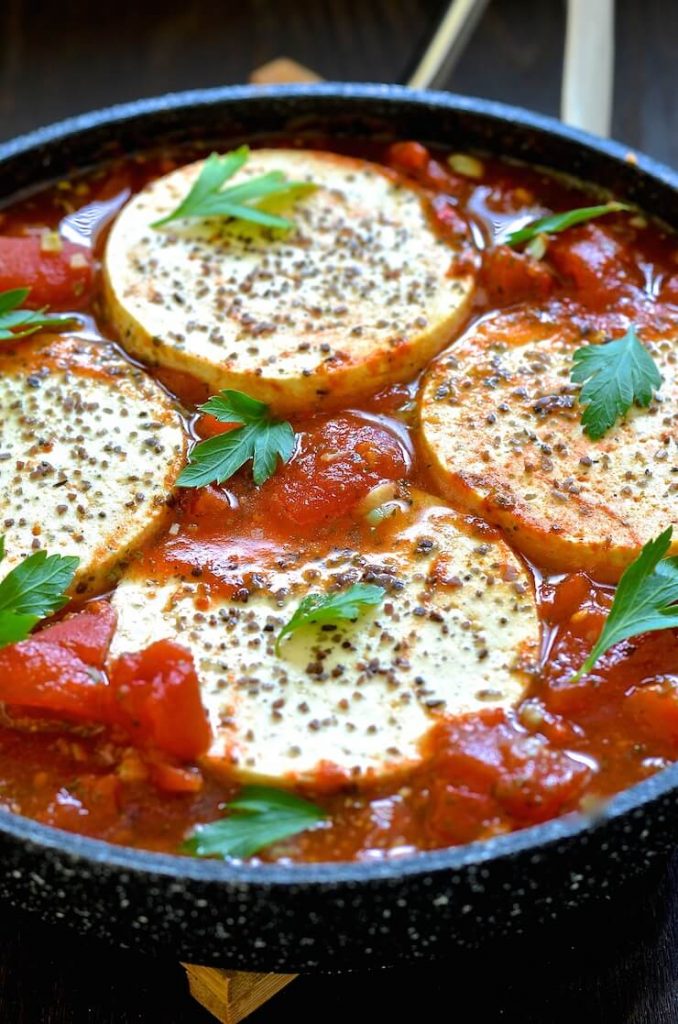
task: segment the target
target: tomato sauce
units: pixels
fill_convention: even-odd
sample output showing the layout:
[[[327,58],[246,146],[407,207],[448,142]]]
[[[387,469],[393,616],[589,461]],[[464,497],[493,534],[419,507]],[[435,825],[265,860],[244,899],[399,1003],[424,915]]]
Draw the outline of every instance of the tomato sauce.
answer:
[[[406,778],[352,791],[329,770],[309,795],[329,813],[325,826],[279,843],[259,855],[264,859],[307,861],[371,859],[468,842],[520,828],[577,809],[594,809],[602,800],[678,760],[678,630],[644,635],[617,645],[578,683],[571,678],[597,639],[615,591],[582,573],[549,577],[531,565],[543,628],[542,663],[523,702],[511,712],[490,710],[437,725],[429,736],[423,764]],[[0,718],[0,806],[51,825],[132,846],[174,853],[195,824],[215,820],[238,789],[198,766],[205,740],[189,674],[175,652],[159,646],[121,659],[109,673],[116,707],[62,708],[61,721],[16,709],[9,698]],[[479,177],[463,177],[419,143],[342,145],[324,138],[261,141],[339,149],[378,160],[428,189],[429,216],[441,234],[466,239],[470,261],[481,261],[473,317],[524,300],[546,301],[589,333],[617,329],[623,314],[638,324],[675,321],[678,311],[678,242],[673,234],[644,216],[612,216],[554,235],[542,260],[500,244],[503,231],[554,210],[590,205],[596,193],[562,176],[500,160],[482,158]],[[151,542],[141,556],[156,575],[189,572],[206,592],[246,593],[257,570],[285,556],[310,560],[334,546],[370,546],[362,503],[373,488],[407,479],[435,494],[419,455],[413,427],[417,380],[390,387],[355,408],[292,421],[300,440],[295,458],[258,489],[244,470],[224,485],[178,492],[171,528]],[[34,284],[36,302],[87,314],[86,337],[115,338],[102,309],[98,266],[108,227],[120,206],[145,183],[203,153],[187,150],[121,159],[84,176],[76,176],[0,211],[0,289]],[[83,672],[104,672],[106,613],[100,605],[86,606],[87,628],[57,624],[35,634],[22,650],[0,650],[0,671],[47,694],[56,661],[77,662]],[[209,437],[227,428],[195,409],[208,396],[205,386],[175,371],[156,371],[159,382],[183,402],[193,437]],[[59,229],[68,242],[65,259],[84,249],[70,276],[60,267],[22,260],[44,232]],[[176,696],[171,718],[153,700],[159,671]],[[182,738],[176,736],[176,717],[186,725]],[[146,685],[129,689],[141,677]]]

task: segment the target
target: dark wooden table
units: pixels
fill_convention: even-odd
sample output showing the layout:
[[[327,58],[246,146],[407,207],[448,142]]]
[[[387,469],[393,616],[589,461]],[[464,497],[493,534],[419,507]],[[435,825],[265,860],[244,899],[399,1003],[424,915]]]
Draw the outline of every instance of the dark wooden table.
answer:
[[[0,139],[93,107],[178,89],[244,81],[252,67],[283,53],[305,63],[330,80],[404,81],[444,6],[439,0],[126,0],[96,5],[86,0],[2,0],[0,7]],[[438,968],[413,968],[363,977],[299,979],[251,1019],[255,1024],[279,1020],[314,1021],[332,1006],[360,1024],[376,1017],[397,1021],[438,1017],[497,1024],[678,1024],[678,861],[634,894],[620,893],[616,908],[562,922],[555,930]],[[178,964],[124,953],[46,926],[4,906],[0,914],[0,1024],[207,1024],[212,1018],[191,1002]],[[565,5],[557,0],[493,0],[448,85],[454,91],[505,100],[552,114],[557,114]],[[617,65],[614,136],[673,165],[678,166],[678,0],[618,0]],[[465,1009],[475,999],[475,1012]]]

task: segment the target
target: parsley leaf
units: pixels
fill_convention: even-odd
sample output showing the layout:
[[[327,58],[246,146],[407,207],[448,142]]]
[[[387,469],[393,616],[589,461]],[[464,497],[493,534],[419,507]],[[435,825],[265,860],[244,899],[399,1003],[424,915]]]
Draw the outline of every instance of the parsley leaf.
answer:
[[[576,350],[573,355],[574,364],[571,373],[571,382],[583,384],[579,398],[580,402],[587,405],[581,420],[585,433],[593,440],[599,440],[634,403],[645,408],[651,403],[654,390],[661,387],[662,378],[651,356],[636,334],[632,324],[622,339],[601,344],[590,344]]]
[[[311,624],[333,623],[339,620],[356,620],[368,607],[380,605],[386,592],[383,587],[370,584],[354,584],[344,591],[327,594],[310,594],[303,598],[292,617],[281,630],[276,640],[276,654],[279,654],[281,642],[288,636],[300,627]]]
[[[221,217],[250,222],[261,226],[288,230],[295,225],[292,221],[263,209],[260,204],[268,199],[291,200],[316,189],[315,185],[309,182],[288,180],[282,171],[272,171],[227,188],[222,187],[231,177],[245,165],[250,155],[249,147],[243,146],[224,155],[213,153],[207,158],[199,175],[188,194],[174,211],[153,223],[152,227],[159,228],[176,219]]]
[[[65,592],[72,582],[79,561],[77,557],[48,556],[45,551],[37,551],[9,572],[0,583],[0,647],[25,639],[41,619],[58,611],[68,602]],[[5,557],[4,537],[0,537],[0,562]]]
[[[275,472],[279,458],[284,463],[288,462],[294,452],[295,436],[292,426],[287,422],[272,419],[267,405],[237,391],[226,390],[211,398],[199,409],[226,424],[242,424],[238,428],[196,444],[189,456],[189,465],[184,468],[177,481],[180,487],[201,487],[213,482],[220,483],[228,479],[249,460],[253,459],[253,480],[259,486]]]
[[[229,816],[211,823],[196,826],[192,834],[181,847],[181,851],[204,857],[247,857],[274,843],[317,825],[326,818],[325,813],[315,805],[286,791],[264,786],[246,786],[237,798],[226,805],[230,812]]]
[[[29,294],[30,288],[20,288],[5,291],[0,293],[0,340],[14,339],[24,337],[43,329],[59,328],[71,321],[73,317],[51,317],[47,315],[47,307],[37,310],[32,310],[20,308],[25,301]]]
[[[580,208],[546,216],[535,220],[521,228],[509,233],[504,240],[504,244],[513,247],[529,241],[540,235],[558,233],[563,231],[577,224],[591,220],[613,212],[627,211],[631,209],[628,205],[620,202],[612,201],[602,205]]]
[[[590,670],[599,658],[611,647],[622,640],[647,632],[678,627],[678,557],[663,558],[671,545],[672,527],[668,527],[663,533],[643,546],[639,556],[624,572],[618,585],[614,600],[599,638],[590,654],[573,678],[574,682]]]

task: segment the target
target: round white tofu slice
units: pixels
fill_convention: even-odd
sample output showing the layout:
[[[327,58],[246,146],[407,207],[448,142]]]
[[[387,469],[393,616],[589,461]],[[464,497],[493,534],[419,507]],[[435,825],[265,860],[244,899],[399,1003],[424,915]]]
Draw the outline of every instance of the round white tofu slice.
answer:
[[[185,460],[186,441],[181,418],[167,395],[139,369],[130,365],[111,345],[91,343],[70,337],[43,335],[15,343],[5,342],[0,354],[0,522],[6,553],[0,572],[7,572],[36,550],[80,557],[80,565],[73,584],[73,592],[83,594],[110,585],[112,573],[139,544],[165,520],[168,496]]]
[[[219,219],[173,221],[159,230],[150,225],[171,212],[187,194],[204,166],[204,160],[185,166],[150,184],[124,207],[112,229],[105,252],[105,280],[108,309],[124,347],[146,362],[189,372],[216,390],[237,388],[283,411],[343,403],[414,374],[448,343],[468,309],[474,279],[467,253],[432,231],[420,192],[381,167],[367,161],[325,152],[262,149],[255,152],[228,185],[273,171],[283,171],[289,180],[314,182],[318,189],[274,209],[296,223],[290,232]]]
[[[646,542],[678,520],[678,381],[676,373],[677,335],[653,337],[647,329],[640,333],[663,378],[663,387],[648,409],[634,407],[600,441],[588,439],[581,427],[582,406],[578,401],[579,386],[570,383],[573,351],[586,343],[572,321],[553,319],[547,310],[520,308],[489,316],[477,324],[427,372],[421,397],[421,436],[428,461],[441,490],[453,503],[504,528],[510,542],[542,566],[560,571],[588,570],[603,581],[615,582]],[[672,550],[678,552],[678,532]]]
[[[192,649],[214,737],[207,759],[211,768],[242,780],[268,780],[282,785],[333,780],[365,784],[414,768],[426,756],[421,742],[440,719],[488,708],[509,708],[521,699],[533,672],[539,649],[539,627],[532,584],[526,569],[503,541],[418,492],[386,523],[376,528],[376,546],[368,553],[335,549],[326,558],[289,570],[255,570],[256,584],[245,603],[212,594],[189,578],[152,579],[133,566],[112,597],[119,618],[112,655],[139,650],[157,639],[170,638]],[[304,626],[276,647],[276,637],[306,594],[336,592],[358,582],[381,585],[386,591],[382,605],[365,610],[356,622]]]

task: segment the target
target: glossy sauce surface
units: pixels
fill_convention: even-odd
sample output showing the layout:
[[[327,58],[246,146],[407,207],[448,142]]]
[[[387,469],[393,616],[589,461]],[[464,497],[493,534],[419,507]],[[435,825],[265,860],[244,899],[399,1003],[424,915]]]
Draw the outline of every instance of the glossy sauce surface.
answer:
[[[579,808],[594,808],[600,800],[656,772],[678,756],[678,635],[668,630],[618,644],[579,684],[570,681],[598,635],[615,591],[581,573],[548,578],[531,565],[543,626],[542,659],[525,700],[510,714],[494,710],[437,725],[429,737],[425,763],[407,779],[357,792],[338,785],[332,774],[309,795],[329,812],[327,825],[269,848],[261,859],[324,860],[369,859],[467,842],[528,825]],[[356,407],[292,421],[299,438],[296,456],[259,489],[244,470],[221,487],[178,492],[170,529],[156,538],[141,555],[154,574],[189,573],[208,596],[218,591],[242,601],[257,584],[257,572],[286,560],[309,560],[337,547],[369,550],[375,536],[360,504],[374,487],[404,480],[435,494],[435,488],[417,443],[417,381],[403,381]],[[366,144],[348,150],[388,164],[428,189],[429,212],[438,230],[467,238],[469,262],[482,261],[472,321],[497,308],[525,300],[551,304],[553,314],[577,323],[583,335],[622,331],[630,324],[675,324],[678,310],[678,241],[644,216],[615,215],[553,237],[545,260],[531,260],[497,243],[505,232],[549,211],[591,204],[591,192],[541,171],[483,158],[478,179],[458,175],[415,143],[389,147]],[[196,767],[162,764],[150,753],[137,751],[113,730],[65,727],[13,716],[10,709],[0,730],[0,805],[50,824],[123,844],[173,852],[196,822],[215,820],[236,789]],[[59,227],[68,240],[90,244],[100,258],[107,227],[122,203],[146,182],[196,155],[180,153],[122,160],[85,177],[75,178],[0,212],[0,234],[24,236]],[[187,427],[194,437],[208,437],[224,428],[195,409],[207,396],[203,385],[178,373],[158,371],[155,375],[185,406]],[[115,338],[105,319],[96,285],[86,313],[85,338]],[[331,140],[298,140],[332,149]]]

